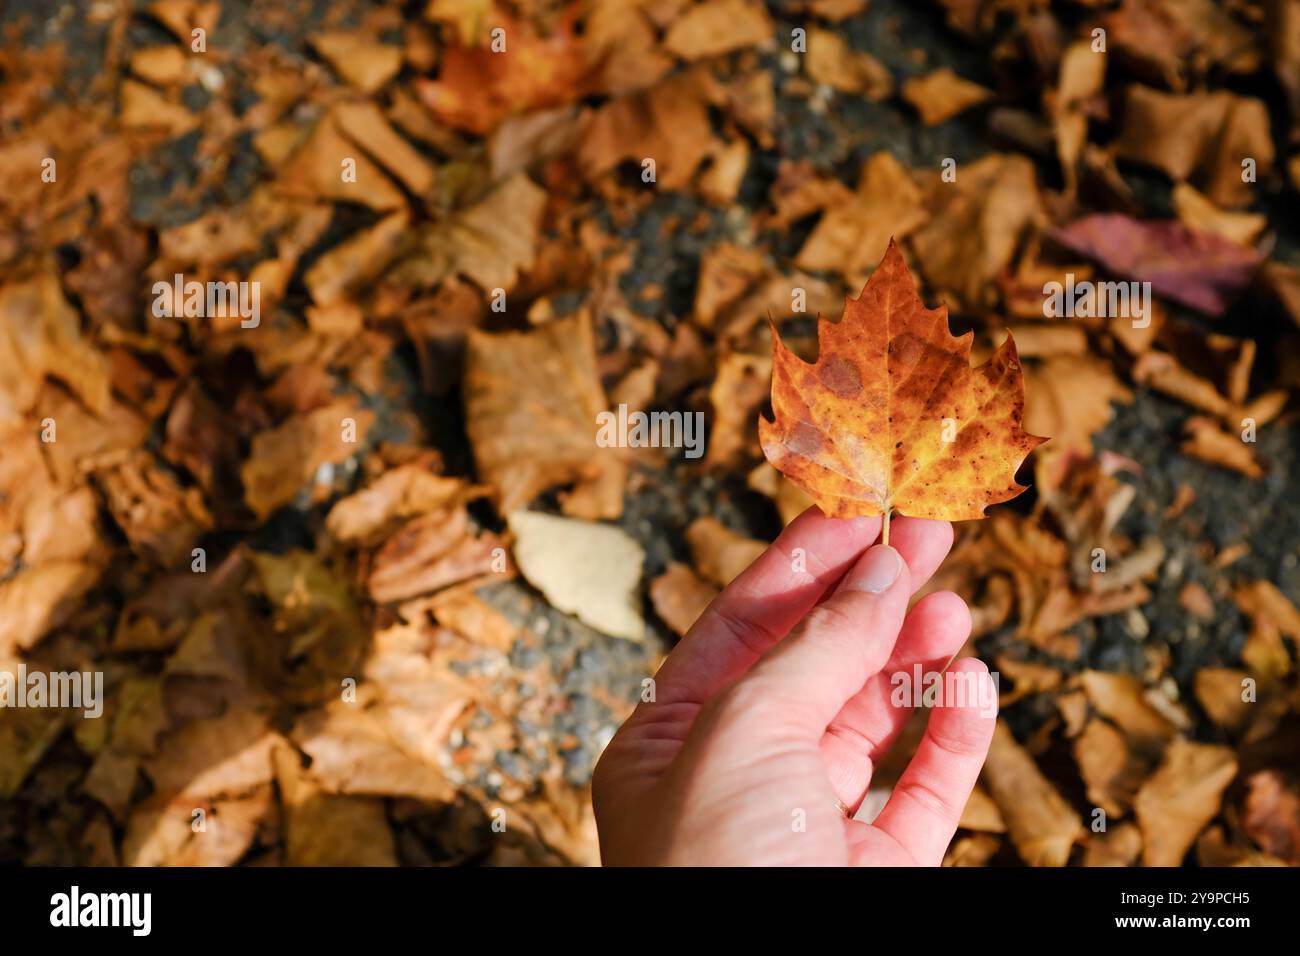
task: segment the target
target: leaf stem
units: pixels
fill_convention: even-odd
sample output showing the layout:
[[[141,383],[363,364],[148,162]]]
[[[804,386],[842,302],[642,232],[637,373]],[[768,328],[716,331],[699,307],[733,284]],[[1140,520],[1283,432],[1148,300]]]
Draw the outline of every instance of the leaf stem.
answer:
[[[881,544],[885,545],[889,545],[890,519],[890,509],[885,509],[883,516]]]

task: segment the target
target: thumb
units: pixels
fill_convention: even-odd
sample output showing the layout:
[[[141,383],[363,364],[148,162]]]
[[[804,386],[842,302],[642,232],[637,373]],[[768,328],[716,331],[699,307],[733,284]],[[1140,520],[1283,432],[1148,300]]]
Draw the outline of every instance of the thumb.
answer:
[[[756,685],[749,688],[779,706],[784,719],[800,729],[820,735],[844,705],[888,661],[906,613],[910,592],[909,571],[899,552],[889,546],[877,545],[865,551],[831,596],[815,608],[741,680]]]

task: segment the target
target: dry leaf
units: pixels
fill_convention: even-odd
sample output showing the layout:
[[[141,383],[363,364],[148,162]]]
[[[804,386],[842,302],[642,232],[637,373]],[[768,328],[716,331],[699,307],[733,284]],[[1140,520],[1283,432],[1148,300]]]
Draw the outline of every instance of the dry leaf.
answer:
[[[93,413],[102,414],[107,410],[109,402],[108,366],[102,354],[82,337],[79,317],[65,299],[56,276],[47,271],[29,279],[7,281],[0,288],[0,422],[16,418],[33,409],[43,378],[47,375],[58,377]]]
[[[332,702],[327,708],[306,713],[294,727],[290,738],[311,758],[310,779],[327,793],[387,796],[405,795],[437,805],[454,799],[455,790],[439,768],[402,745],[398,731],[391,723],[387,709],[383,707],[363,708],[359,700],[355,703]]]
[[[1083,864],[1086,867],[1126,867],[1135,865],[1142,851],[1142,838],[1140,829],[1135,823],[1123,822],[1108,828],[1104,833],[1090,833]]]
[[[707,516],[696,519],[687,529],[686,535],[695,567],[703,577],[720,587],[726,586],[768,548],[765,542],[742,536],[724,526],[718,519]]]
[[[565,519],[535,512],[517,511],[508,515],[509,526],[516,539],[514,551],[519,568],[528,581],[542,591],[551,605],[576,617],[598,631],[635,642],[645,638],[645,623],[641,615],[637,592],[645,556],[639,543],[615,526]]]
[[[399,47],[382,44],[351,31],[328,31],[314,34],[310,38],[311,44],[333,69],[351,84],[365,93],[374,93],[387,84],[401,70],[402,52]]]
[[[1244,206],[1254,199],[1254,187],[1242,177],[1242,159],[1248,157],[1255,161],[1257,177],[1263,177],[1273,168],[1274,152],[1267,107],[1263,101],[1222,91],[1183,95],[1169,94],[1138,85],[1129,86],[1123,112],[1123,122],[1115,147],[1118,157],[1155,166],[1175,180],[1191,180],[1215,204],[1232,207]]]
[[[507,513],[529,503],[537,494],[556,485],[577,481],[596,481],[615,464],[616,451],[596,448],[597,417],[607,406],[597,371],[591,325],[585,313],[569,319],[553,321],[532,332],[491,335],[471,329],[467,343],[465,395],[469,434],[480,475],[495,488],[501,511]]]
[[[285,864],[291,866],[391,866],[397,864],[395,841],[387,820],[383,801],[375,798],[331,794],[322,790],[302,768],[298,753],[289,747],[280,747],[274,754],[277,781],[285,812]]]
[[[563,13],[547,34],[539,35],[526,24],[497,11],[492,26],[504,30],[505,50],[494,50],[491,45],[472,46],[453,44],[444,51],[437,80],[416,83],[418,94],[435,117],[446,124],[481,135],[489,133],[511,114],[560,105],[576,97],[583,58],[576,51],[578,43],[573,30],[574,4]]]
[[[1159,768],[1141,787],[1135,799],[1135,811],[1144,839],[1143,861],[1146,866],[1178,866],[1202,830],[1219,812],[1223,793],[1237,773],[1237,762],[1231,750],[1221,746],[1194,743],[1179,739],[1171,743]]]
[[[693,61],[708,58],[765,42],[772,35],[773,26],[764,4],[756,0],[703,0],[691,6],[685,13],[674,20],[664,39],[664,46],[667,51],[684,60]]]
[[[805,68],[809,78],[818,83],[825,84],[842,93],[863,94],[868,100],[877,101],[887,98],[892,92],[893,82],[891,73],[879,60],[867,53],[852,49],[838,33],[814,27],[808,30]]]
[[[340,542],[367,544],[381,540],[400,521],[462,503],[476,492],[462,480],[434,474],[421,464],[413,463],[390,469],[363,489],[338,501],[331,510],[326,521],[326,528]]]
[[[307,482],[314,478],[320,466],[340,463],[355,454],[374,418],[374,412],[357,408],[349,401],[342,400],[290,419],[277,428],[258,433],[253,440],[250,456],[239,470],[245,489],[245,499],[255,514],[264,519],[277,509],[291,502]]]
[[[671,562],[664,573],[650,582],[649,591],[655,612],[678,636],[684,636],[718,593],[718,589],[701,579],[687,566],[678,562]]]
[[[1182,452],[1212,464],[1231,469],[1253,479],[1261,478],[1265,472],[1248,444],[1244,443],[1239,435],[1223,431],[1217,422],[1202,416],[1192,416],[1185,424],[1186,439],[1179,448]]]
[[[1300,792],[1296,787],[1295,781],[1274,770],[1266,770],[1253,774],[1247,781],[1248,789],[1243,825],[1246,832],[1266,853],[1295,865],[1300,864]]]
[[[1262,255],[1212,233],[1195,232],[1178,222],[1141,222],[1120,214],[1100,214],[1088,216],[1050,234],[1054,240],[1070,250],[1093,259],[1109,271],[1133,280],[1151,283],[1152,292],[1211,315],[1220,315],[1235,295],[1248,283],[1262,261]]]
[[[1043,215],[1034,165],[1025,156],[994,153],[961,167],[956,182],[946,182],[941,174],[934,175],[927,190],[926,203],[930,217],[909,239],[921,272],[934,293],[953,298],[957,306],[973,309],[994,303],[997,278],[1010,267],[1026,233]]]
[[[1158,755],[1177,729],[1159,712],[1153,708],[1147,699],[1141,682],[1132,677],[1086,669],[1079,677],[1089,701],[1095,709],[1122,729],[1128,740],[1145,753]]]
[[[1011,338],[982,368],[970,369],[971,335],[954,339],[947,327],[947,309],[926,310],[897,247],[892,245],[858,299],[848,299],[843,320],[819,326],[820,353],[816,364],[807,365],[784,346],[774,330],[773,421],[759,420],[764,453],[772,464],[807,491],[829,517],[898,513],[918,517],[958,520],[983,517],[985,506],[1010,499],[1024,490],[1013,477],[1026,455],[1043,440],[1021,430],[1024,382]]]
[[[701,67],[674,74],[652,88],[611,100],[595,113],[583,134],[577,150],[577,160],[588,178],[597,178],[627,160],[636,161],[644,175],[648,169],[642,163],[648,158],[654,161],[654,180],[661,189],[680,189],[687,185],[701,162],[715,151],[716,141],[708,111],[711,102],[718,98],[716,83]]]
[[[1259,214],[1225,211],[1218,207],[1193,187],[1185,183],[1178,183],[1174,188],[1172,196],[1178,219],[1193,231],[1217,234],[1223,238],[1243,246],[1251,246],[1268,224],[1267,216]]]
[[[974,106],[987,102],[993,98],[992,91],[960,77],[948,67],[943,67],[921,77],[906,81],[901,88],[901,97],[920,113],[922,123],[928,126],[939,124]]]
[[[1016,741],[1003,721],[999,719],[981,779],[997,804],[1006,823],[1007,830],[1022,859],[1031,866],[1064,866],[1073,845],[1086,834],[1081,820],[1040,772],[1031,757]]]
[[[868,270],[884,257],[891,239],[902,239],[928,219],[921,190],[891,153],[882,151],[873,155],[863,164],[859,184],[855,192],[842,201],[829,204],[815,228],[800,250],[795,261],[798,268],[817,271],[834,270],[841,272],[850,286],[862,282]]]

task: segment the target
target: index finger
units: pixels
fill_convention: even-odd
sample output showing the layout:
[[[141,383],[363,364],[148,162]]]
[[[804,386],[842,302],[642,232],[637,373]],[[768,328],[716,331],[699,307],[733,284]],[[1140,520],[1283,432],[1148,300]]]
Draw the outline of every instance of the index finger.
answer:
[[[827,518],[814,505],[793,521],[767,550],[717,596],[670,655],[656,676],[658,700],[662,703],[692,702],[701,704],[745,673],[761,655],[783,638],[842,576],[878,537],[881,521],[878,516],[845,520]]]

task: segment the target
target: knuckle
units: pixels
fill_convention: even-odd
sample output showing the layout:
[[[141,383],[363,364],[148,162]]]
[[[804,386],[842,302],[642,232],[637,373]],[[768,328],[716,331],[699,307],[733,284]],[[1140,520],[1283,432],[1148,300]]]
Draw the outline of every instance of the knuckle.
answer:
[[[937,726],[938,721],[931,724],[929,732],[934,743],[941,751],[956,757],[963,757],[983,753],[987,748],[988,732],[983,724],[962,721],[950,726]]]
[[[800,627],[804,636],[819,642],[830,642],[843,640],[852,634],[857,626],[857,619],[845,602],[832,597],[832,599],[816,607],[804,619]]]
[[[780,710],[780,704],[776,692],[759,679],[750,678],[738,681],[716,698],[716,712],[720,720],[727,722],[750,721],[764,721],[776,716]]]
[[[960,817],[963,808],[955,806],[954,801],[936,789],[927,782],[917,781],[910,784],[906,791],[907,796],[921,807],[929,815],[945,820],[955,820]]]

